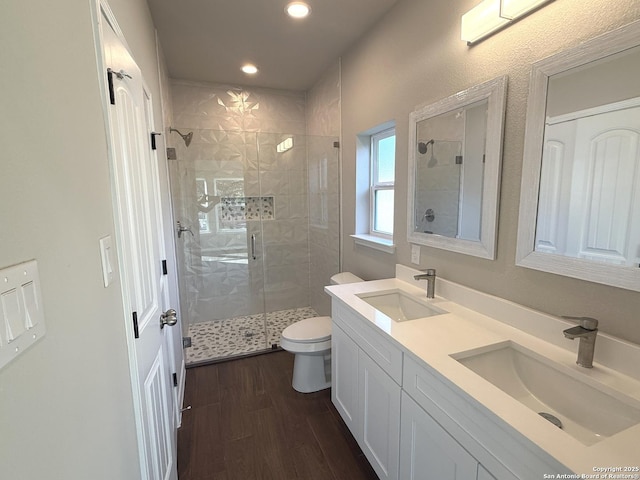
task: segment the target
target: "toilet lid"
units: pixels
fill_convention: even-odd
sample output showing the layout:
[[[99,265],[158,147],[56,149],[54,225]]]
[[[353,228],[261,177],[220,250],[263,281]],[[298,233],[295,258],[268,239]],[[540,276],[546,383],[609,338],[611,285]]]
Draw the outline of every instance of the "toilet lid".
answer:
[[[282,337],[288,340],[296,342],[304,343],[319,342],[328,340],[331,336],[331,318],[327,316],[322,317],[314,317],[301,320],[285,328],[282,333]]]

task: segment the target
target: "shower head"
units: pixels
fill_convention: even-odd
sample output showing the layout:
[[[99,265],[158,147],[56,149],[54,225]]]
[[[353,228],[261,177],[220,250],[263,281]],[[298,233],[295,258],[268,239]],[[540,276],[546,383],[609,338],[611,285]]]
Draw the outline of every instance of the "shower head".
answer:
[[[419,142],[418,145],[418,150],[420,154],[426,154],[428,149],[428,146],[434,144],[434,139],[432,139],[427,142]]]
[[[187,148],[190,144],[193,136],[193,132],[190,132],[186,134],[182,134],[179,130],[170,127],[170,132],[176,132],[181,136],[185,143],[185,145]]]

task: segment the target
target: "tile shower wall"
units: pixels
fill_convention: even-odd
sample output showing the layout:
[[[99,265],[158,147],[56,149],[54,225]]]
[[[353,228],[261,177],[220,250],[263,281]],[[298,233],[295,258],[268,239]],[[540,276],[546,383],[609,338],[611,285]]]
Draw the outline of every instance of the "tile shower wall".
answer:
[[[173,178],[179,179],[173,193],[177,220],[199,218],[193,236],[186,232],[181,240],[184,259],[183,286],[187,291],[187,322],[192,324],[247,315],[305,307],[309,307],[309,234],[307,150],[305,135],[305,94],[301,93],[174,81],[172,85],[174,127],[184,132],[195,131],[191,145],[187,148],[175,133],[169,138],[176,150],[179,161],[171,165]],[[257,236],[256,251],[257,257],[264,260],[264,276],[261,262],[252,263],[246,257],[247,241],[253,233]],[[242,186],[241,190],[219,195],[216,179],[224,178],[231,185],[235,177]],[[276,154],[276,145],[288,137],[293,137],[293,149]],[[207,191],[192,192],[183,185],[206,185]],[[235,222],[243,227],[234,231],[231,227]],[[237,218],[244,207],[245,218]],[[208,195],[214,199],[209,203],[204,195]]]
[[[459,198],[462,165],[456,163],[456,158],[462,154],[462,143],[458,141],[450,141],[437,140],[429,146],[426,154],[417,155],[416,196],[416,211],[419,212],[416,224],[420,232],[437,234],[457,239],[458,234],[459,212]],[[427,215],[428,210],[432,211],[432,216]]]
[[[305,111],[306,101],[304,92],[292,92],[277,90],[202,83],[172,80],[173,112],[174,128],[185,128],[231,132],[284,132],[294,134],[305,134]]]
[[[324,292],[323,286],[328,285],[332,275],[340,271],[340,150],[333,146],[332,138],[338,140],[340,136],[340,65],[337,61],[307,94],[307,102],[306,119],[308,140],[310,144],[308,151],[310,218],[309,225],[310,237],[309,241],[311,269],[310,287],[311,307],[321,315],[330,315],[331,309],[330,299]]]
[[[418,231],[432,233],[454,238],[457,237],[461,165],[456,164],[456,156],[461,155],[461,149],[464,133],[464,116],[455,114],[448,114],[423,120],[418,123],[416,132],[417,141],[427,143],[433,139],[433,143],[428,144],[427,151],[423,154],[416,150],[416,213],[416,226]],[[432,216],[427,217],[427,210],[431,210]]]

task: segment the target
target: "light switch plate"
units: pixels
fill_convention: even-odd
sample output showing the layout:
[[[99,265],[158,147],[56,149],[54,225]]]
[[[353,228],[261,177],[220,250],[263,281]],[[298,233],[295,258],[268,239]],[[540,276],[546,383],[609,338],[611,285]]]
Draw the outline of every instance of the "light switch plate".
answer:
[[[411,262],[414,264],[419,265],[420,263],[420,258],[421,252],[420,245],[411,244]]]
[[[104,288],[108,287],[113,281],[114,277],[114,256],[112,244],[112,240],[111,236],[106,236],[100,239],[100,247],[102,266]]]
[[[46,332],[37,263],[34,259],[27,262],[9,267],[0,270],[0,369],[44,336]]]

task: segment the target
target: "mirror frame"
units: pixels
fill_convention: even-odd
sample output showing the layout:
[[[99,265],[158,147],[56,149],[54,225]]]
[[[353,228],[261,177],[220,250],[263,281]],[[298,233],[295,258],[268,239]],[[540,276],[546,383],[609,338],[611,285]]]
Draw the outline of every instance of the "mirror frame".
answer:
[[[523,164],[516,256],[516,265],[547,272],[631,290],[640,291],[640,267],[618,266],[594,262],[588,260],[535,251],[535,239],[545,123],[548,84],[550,77],[635,47],[640,46],[640,20],[594,38],[578,46],[534,63],[532,67],[527,108]]]
[[[475,86],[429,105],[416,107],[409,117],[409,149],[407,219],[408,242],[488,259],[494,260],[496,255],[497,233],[504,124],[506,104],[506,96],[508,77],[505,75]],[[474,241],[447,237],[435,234],[427,234],[414,231],[415,182],[417,154],[417,123],[470,105],[487,99],[487,118],[485,144],[485,167],[482,191],[483,191],[480,241]]]

